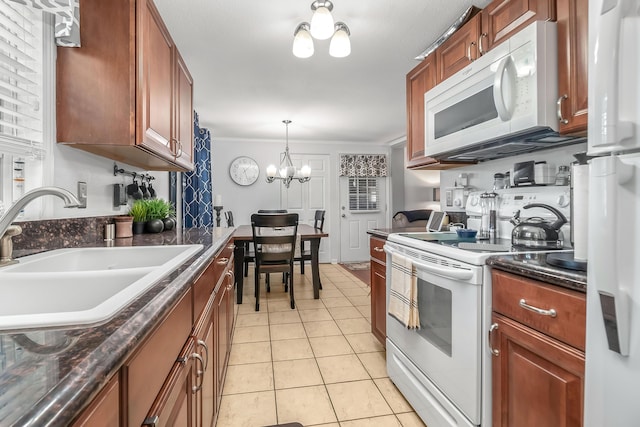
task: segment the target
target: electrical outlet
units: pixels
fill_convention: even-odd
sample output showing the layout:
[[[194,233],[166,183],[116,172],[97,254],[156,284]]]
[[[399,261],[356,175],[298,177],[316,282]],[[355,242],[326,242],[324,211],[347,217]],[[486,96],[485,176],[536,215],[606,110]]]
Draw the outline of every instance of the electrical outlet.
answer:
[[[87,204],[87,184],[88,183],[79,181],[77,184],[77,197],[80,203],[81,204],[77,207],[80,208],[86,208]]]

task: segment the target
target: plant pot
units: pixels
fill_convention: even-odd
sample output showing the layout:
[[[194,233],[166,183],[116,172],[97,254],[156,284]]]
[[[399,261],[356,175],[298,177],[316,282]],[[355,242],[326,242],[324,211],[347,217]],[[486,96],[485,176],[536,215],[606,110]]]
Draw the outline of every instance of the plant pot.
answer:
[[[162,219],[164,226],[164,231],[168,231],[173,229],[175,227],[176,223],[175,219],[170,217],[169,217]]]
[[[160,219],[152,219],[147,221],[145,227],[145,231],[149,233],[159,233],[163,231],[164,229],[164,225],[162,220]]]
[[[143,234],[145,229],[145,222],[135,222],[134,220],[133,225],[133,234]]]
[[[132,237],[132,228],[133,218],[129,216],[122,216],[120,217],[116,217],[115,220],[116,231],[115,238],[128,238]]]

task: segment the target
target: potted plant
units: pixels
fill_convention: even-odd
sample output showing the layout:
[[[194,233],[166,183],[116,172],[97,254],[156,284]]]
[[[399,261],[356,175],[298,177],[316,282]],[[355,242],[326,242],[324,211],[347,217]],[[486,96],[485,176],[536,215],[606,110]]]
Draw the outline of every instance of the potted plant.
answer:
[[[135,201],[131,207],[128,214],[129,216],[133,217],[133,234],[140,234],[144,233],[145,223],[147,220],[148,210],[147,205],[145,200],[140,199]]]
[[[165,202],[167,206],[167,214],[165,218],[163,218],[164,228],[165,231],[171,230],[175,227],[176,223],[176,218],[175,220],[176,212],[174,207],[170,202],[166,201]]]
[[[147,220],[145,228],[147,232],[154,233],[158,233],[164,231],[164,224],[163,219],[168,216],[170,204],[162,199],[150,199],[145,201],[147,209]]]

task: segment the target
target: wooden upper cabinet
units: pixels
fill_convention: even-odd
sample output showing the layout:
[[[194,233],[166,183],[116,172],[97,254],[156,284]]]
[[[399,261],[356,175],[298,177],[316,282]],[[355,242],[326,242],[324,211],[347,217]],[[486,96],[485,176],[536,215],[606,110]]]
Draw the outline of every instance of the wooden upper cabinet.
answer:
[[[436,65],[437,61],[436,56],[432,54],[427,57],[406,76],[407,116],[407,165],[408,167],[437,162],[436,160],[424,156],[425,142],[425,117],[424,94],[430,89],[436,85]]]
[[[587,131],[588,89],[588,0],[557,0],[558,64],[558,89],[561,114],[559,128],[561,134],[583,134]]]
[[[192,79],[152,0],[116,0],[102,1],[80,0],[80,18],[83,23],[81,35],[82,44],[80,48],[57,48],[56,93],[57,141],[86,151],[148,170],[169,170],[184,171],[193,169],[192,114]]]
[[[435,51],[437,58],[437,84],[451,76],[479,57],[479,53],[477,44],[481,31],[481,15],[477,14],[472,18],[459,29]]]
[[[556,20],[556,14],[555,0],[494,0],[484,8],[481,14],[482,18],[482,32],[478,42],[479,50],[481,54],[488,51],[498,44],[509,38],[512,35],[536,20]]]

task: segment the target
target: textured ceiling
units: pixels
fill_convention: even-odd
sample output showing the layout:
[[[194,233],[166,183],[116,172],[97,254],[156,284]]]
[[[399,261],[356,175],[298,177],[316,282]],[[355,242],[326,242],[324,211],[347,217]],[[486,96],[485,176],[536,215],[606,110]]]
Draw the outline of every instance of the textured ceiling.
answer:
[[[405,90],[405,74],[419,63],[413,59],[435,40],[472,4],[482,8],[489,2],[484,0],[473,3],[469,0],[334,0],[334,20],[344,22],[350,27],[352,52],[348,58],[333,58],[328,54],[329,40],[314,40],[315,55],[307,59],[295,58],[291,52],[294,31],[299,22],[311,20],[310,0],[278,0],[272,1],[226,0],[154,0],[194,79],[194,107],[200,117],[201,126],[210,128],[215,138],[246,140],[251,139],[282,139],[284,134],[283,119],[291,119],[290,136],[292,140],[386,143],[406,135]]]

